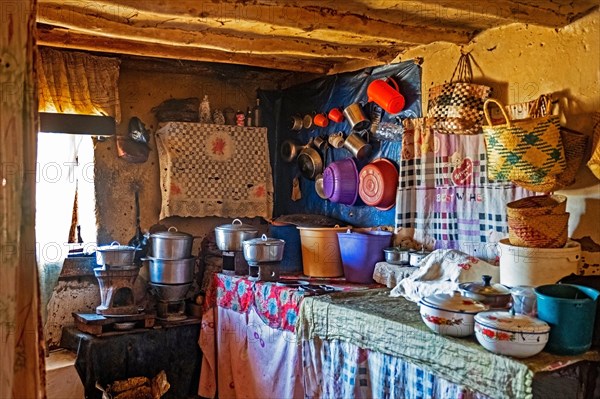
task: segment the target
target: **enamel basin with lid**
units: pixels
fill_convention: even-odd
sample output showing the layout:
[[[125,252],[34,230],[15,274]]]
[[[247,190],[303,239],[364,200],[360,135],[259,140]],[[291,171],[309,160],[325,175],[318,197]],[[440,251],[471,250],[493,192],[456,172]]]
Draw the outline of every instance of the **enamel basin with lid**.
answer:
[[[475,317],[475,335],[480,344],[489,351],[500,354],[521,358],[533,356],[542,351],[548,341],[550,329],[550,326],[544,321],[526,315],[505,311],[490,311],[478,313]]]
[[[473,334],[474,330],[474,316],[478,313],[487,310],[488,306],[465,296],[456,291],[451,294],[447,294],[443,293],[431,295],[424,298],[419,302],[420,306],[420,313],[423,321],[433,331],[444,335],[448,335],[458,337],[465,337]]]

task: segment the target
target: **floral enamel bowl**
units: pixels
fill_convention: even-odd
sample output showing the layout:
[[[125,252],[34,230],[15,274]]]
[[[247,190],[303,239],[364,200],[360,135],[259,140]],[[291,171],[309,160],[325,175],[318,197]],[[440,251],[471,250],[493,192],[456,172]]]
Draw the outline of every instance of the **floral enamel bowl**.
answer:
[[[474,331],[474,316],[478,313],[487,310],[488,306],[467,297],[463,296],[457,291],[452,294],[435,294],[424,298],[419,302],[421,318],[428,327],[436,333],[458,337],[464,337],[472,335]]]
[[[543,350],[548,340],[550,328],[546,322],[523,314],[515,314],[505,311],[492,311],[479,313],[475,317],[475,335],[480,344],[489,351],[500,354],[520,358],[524,358],[536,355]]]

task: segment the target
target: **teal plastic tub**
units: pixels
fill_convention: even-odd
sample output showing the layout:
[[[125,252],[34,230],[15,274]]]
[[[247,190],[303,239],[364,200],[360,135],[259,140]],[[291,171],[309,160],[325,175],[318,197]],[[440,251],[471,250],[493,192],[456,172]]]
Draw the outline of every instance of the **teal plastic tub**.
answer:
[[[537,298],[538,318],[547,322],[551,326],[549,340],[544,350],[559,355],[575,355],[583,353],[591,348],[597,303],[600,292],[592,288],[577,285],[565,284],[541,285],[535,289]]]

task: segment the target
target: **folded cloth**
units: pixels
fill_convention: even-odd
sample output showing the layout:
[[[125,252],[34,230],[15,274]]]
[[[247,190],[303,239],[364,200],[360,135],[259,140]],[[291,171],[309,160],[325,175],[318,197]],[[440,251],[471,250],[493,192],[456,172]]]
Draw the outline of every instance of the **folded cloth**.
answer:
[[[433,252],[420,261],[419,269],[399,282],[389,294],[393,297],[402,296],[409,300],[417,302],[424,297],[439,293],[451,293],[458,289],[459,283],[475,281],[480,281],[483,275],[492,275],[492,281],[499,281],[499,267],[491,264],[460,251],[451,249],[440,249]]]

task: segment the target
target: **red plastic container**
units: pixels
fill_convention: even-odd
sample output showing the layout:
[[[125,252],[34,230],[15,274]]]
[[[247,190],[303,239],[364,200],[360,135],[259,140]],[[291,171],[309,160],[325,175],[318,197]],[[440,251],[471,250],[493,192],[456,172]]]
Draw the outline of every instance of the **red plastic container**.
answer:
[[[359,177],[359,196],[366,205],[374,206],[378,209],[383,210],[389,210],[395,205],[398,182],[399,177],[398,172],[394,164],[390,161],[384,158],[379,158],[366,165],[361,171]]]
[[[374,102],[383,108],[387,112],[391,114],[398,114],[405,107],[405,100],[400,91],[397,82],[392,78],[387,78],[386,80],[378,79],[370,83],[367,89],[368,100]]]

